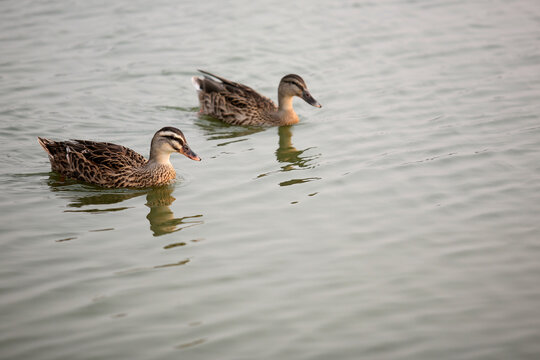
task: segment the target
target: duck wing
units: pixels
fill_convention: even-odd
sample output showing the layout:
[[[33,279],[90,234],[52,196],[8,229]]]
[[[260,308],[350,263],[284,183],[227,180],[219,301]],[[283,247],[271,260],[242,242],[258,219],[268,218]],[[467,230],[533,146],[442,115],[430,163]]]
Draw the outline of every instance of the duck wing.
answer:
[[[257,106],[258,108],[269,109],[275,109],[276,107],[273,101],[259,93],[250,87],[243,84],[237,83],[203,70],[197,70],[204,74],[214,78],[220,81],[220,83],[206,76],[202,81],[202,90],[209,93],[216,92],[225,97],[226,100],[232,105],[239,108],[246,108],[250,106]]]
[[[103,166],[113,170],[120,170],[133,167],[139,167],[145,165],[147,161],[143,156],[129,148],[116,144],[104,142],[97,142],[86,140],[73,140],[66,143],[72,152],[79,153],[87,160],[99,166]]]

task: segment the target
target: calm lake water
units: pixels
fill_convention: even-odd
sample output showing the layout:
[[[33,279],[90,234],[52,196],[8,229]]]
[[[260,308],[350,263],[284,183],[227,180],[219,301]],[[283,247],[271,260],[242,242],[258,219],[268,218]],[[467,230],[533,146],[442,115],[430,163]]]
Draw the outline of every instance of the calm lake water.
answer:
[[[128,1],[1,1],[0,5],[0,359],[540,359],[540,2],[532,0],[424,1],[277,1],[271,4],[243,0],[234,2]],[[147,155],[152,134],[163,126],[178,126],[203,162],[197,163],[177,154],[171,158],[179,177],[171,187],[143,190],[110,190],[62,179],[53,173],[35,136],[57,139],[80,138],[120,143]],[[322,110],[295,99],[295,108],[301,120],[297,126],[278,128],[234,127],[197,115],[199,101],[189,79],[200,68],[246,84],[275,100],[278,80],[288,72],[302,75]]]

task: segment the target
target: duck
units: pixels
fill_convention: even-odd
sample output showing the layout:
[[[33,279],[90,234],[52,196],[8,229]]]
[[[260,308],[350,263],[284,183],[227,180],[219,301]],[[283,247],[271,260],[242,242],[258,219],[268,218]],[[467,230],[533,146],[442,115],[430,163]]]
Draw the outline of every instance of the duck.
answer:
[[[298,74],[288,74],[281,79],[278,88],[278,105],[268,98],[260,94],[248,86],[231,81],[203,70],[197,70],[206,75],[202,77],[192,76],[192,83],[197,91],[200,105],[200,114],[211,116],[231,125],[261,126],[265,125],[274,126],[292,125],[299,122],[298,116],[294,110],[292,102],[295,96],[300,97],[309,104],[320,109],[322,105],[310,94],[305,82]]]
[[[53,171],[67,177],[108,188],[144,188],[165,185],[172,183],[176,177],[176,172],[170,161],[170,154],[177,152],[195,161],[201,161],[200,157],[193,152],[189,146],[182,131],[174,127],[163,127],[154,134],[150,147],[150,155],[148,160],[143,156],[131,149],[124,146],[106,142],[98,142],[87,140],[54,141],[38,136],[38,142],[47,153]]]

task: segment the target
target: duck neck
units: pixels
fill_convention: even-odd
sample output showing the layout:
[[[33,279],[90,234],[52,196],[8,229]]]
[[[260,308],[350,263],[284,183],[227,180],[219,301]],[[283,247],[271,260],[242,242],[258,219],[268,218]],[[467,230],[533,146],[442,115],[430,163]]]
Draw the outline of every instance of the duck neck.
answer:
[[[283,96],[278,93],[278,107],[277,116],[279,120],[281,125],[290,125],[298,123],[299,119],[293,108],[292,101],[293,103],[293,96]]]
[[[154,150],[155,149],[151,149],[150,153],[150,157],[147,163],[146,167],[163,166],[172,167],[172,165],[170,162],[170,153],[159,152]]]

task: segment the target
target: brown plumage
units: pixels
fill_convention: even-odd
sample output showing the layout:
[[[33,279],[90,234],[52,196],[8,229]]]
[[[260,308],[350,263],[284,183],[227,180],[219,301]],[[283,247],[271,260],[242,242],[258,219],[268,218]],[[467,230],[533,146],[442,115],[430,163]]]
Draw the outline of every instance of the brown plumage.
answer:
[[[297,123],[299,119],[292,106],[292,100],[294,96],[300,97],[310,104],[317,107],[322,107],[311,95],[304,81],[300,76],[293,74],[286,75],[281,80],[278,87],[278,106],[270,99],[261,95],[251,88],[245,85],[234,82],[199,69],[201,73],[208,75],[203,78],[193,77],[192,82],[197,90],[200,104],[200,114],[209,115],[230,124],[239,125],[289,125]]]
[[[67,177],[110,188],[130,187],[141,188],[168,184],[175,179],[176,173],[169,159],[171,153],[178,152],[193,160],[200,161],[200,159],[189,147],[182,132],[178,129],[173,127],[164,127],[155,133],[151,143],[150,156],[148,160],[138,153],[124,146],[105,142],[97,142],[85,140],[55,141],[38,137],[38,141],[48,154],[52,170]]]

